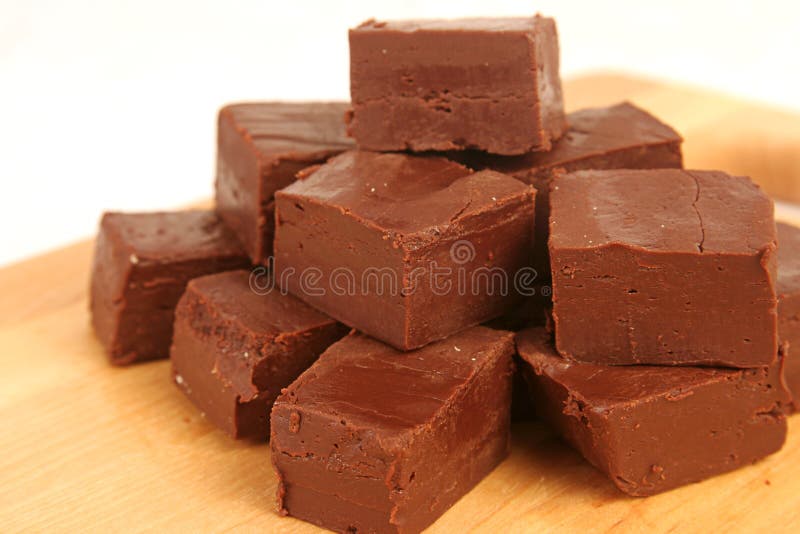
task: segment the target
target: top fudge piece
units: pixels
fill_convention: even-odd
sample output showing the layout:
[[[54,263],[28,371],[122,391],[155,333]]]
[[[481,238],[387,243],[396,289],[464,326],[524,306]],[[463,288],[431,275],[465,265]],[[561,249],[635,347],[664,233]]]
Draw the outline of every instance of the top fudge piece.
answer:
[[[553,146],[549,152],[533,152],[519,156],[500,156],[477,152],[467,152],[457,158],[470,167],[477,169],[490,169],[510,175],[526,183],[534,185],[537,190],[536,205],[536,268],[543,277],[549,276],[549,261],[547,252],[550,184],[556,172],[572,172],[576,170],[678,168],[682,168],[681,136],[673,129],[645,111],[627,102],[608,107],[583,109],[567,115],[569,129]]]
[[[336,319],[402,350],[412,349],[500,315],[512,309],[519,299],[515,282],[531,263],[534,216],[534,188],[494,171],[475,172],[444,158],[350,151],[331,159],[328,163],[276,194],[277,222],[275,246],[276,283]]]
[[[787,352],[787,356],[785,360],[785,378],[787,386],[794,397],[800,395],[800,228],[783,223],[777,223],[778,244],[778,276],[777,280],[778,304],[778,330],[780,340]],[[796,399],[793,403],[795,411],[800,405]]]
[[[353,143],[345,134],[344,117],[348,104],[340,102],[314,102],[296,103],[263,102],[234,104],[221,108],[218,119],[218,144],[216,190],[216,209],[224,221],[237,234],[253,263],[266,264],[271,253],[274,228],[273,193],[294,181],[296,173],[307,166],[323,162],[330,157],[352,147]]]
[[[517,345],[522,373],[528,381],[537,413],[592,464],[604,472],[621,491],[634,496],[647,496],[710,477],[754,462],[780,449],[786,437],[786,420],[781,411],[788,397],[780,378],[781,364],[777,362],[769,368],[740,370],[696,367],[639,366],[611,366],[567,361],[556,354],[548,333],[540,327],[517,334]]]
[[[249,261],[232,232],[211,211],[186,211],[167,213],[106,213],[102,219],[96,245],[92,272],[90,304],[94,329],[113,363],[118,364],[168,357],[172,334],[174,309],[189,279],[218,272],[249,267]]]
[[[566,127],[559,71],[558,39],[554,19],[538,16],[526,18],[471,19],[452,20],[368,21],[350,31],[351,85],[352,113],[349,119],[349,131],[361,148],[373,150],[452,150],[475,149],[507,155],[550,149],[551,141],[559,137]]]
[[[513,335],[479,326],[413,352],[403,354],[357,332],[333,345],[277,399],[271,415],[272,460],[279,478],[278,499],[282,512],[340,532],[420,532],[490,472],[508,454],[513,344]]]
[[[730,176],[719,171],[653,170],[581,171],[555,178],[551,192],[550,250],[553,278],[553,314],[557,348],[564,357],[581,361],[612,364],[713,365],[737,367],[755,367],[770,364],[777,356],[776,317],[776,236],[772,201],[746,177]]]

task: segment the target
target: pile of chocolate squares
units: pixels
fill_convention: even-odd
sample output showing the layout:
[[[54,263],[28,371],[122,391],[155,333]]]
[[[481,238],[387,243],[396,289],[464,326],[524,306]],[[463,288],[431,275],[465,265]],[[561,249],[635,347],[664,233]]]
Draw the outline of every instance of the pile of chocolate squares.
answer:
[[[352,103],[235,103],[220,110],[215,211],[104,215],[96,248],[91,299],[94,328],[115,365],[170,356],[174,382],[211,421],[235,438],[270,439],[281,512],[339,531],[418,531],[429,525],[508,455],[513,396],[517,416],[541,418],[625,493],[644,497],[750,464],[782,447],[793,405],[789,390],[800,391],[800,365],[786,358],[791,340],[800,337],[800,230],[774,224],[773,203],[748,177],[682,169],[681,137],[671,128],[631,103],[564,114],[556,27],[552,18],[532,18],[366,22],[350,31]]]

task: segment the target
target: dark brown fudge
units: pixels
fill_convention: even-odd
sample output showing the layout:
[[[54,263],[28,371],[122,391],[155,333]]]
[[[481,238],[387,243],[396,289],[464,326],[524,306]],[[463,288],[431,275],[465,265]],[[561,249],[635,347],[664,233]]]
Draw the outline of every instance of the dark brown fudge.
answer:
[[[776,235],[772,201],[749,179],[717,171],[644,170],[580,171],[555,178],[551,192],[550,251],[553,276],[553,314],[558,352],[571,360],[610,364],[715,365],[745,368],[769,365],[777,356]]]
[[[352,113],[349,118],[349,131],[361,148],[372,150],[410,150],[414,151],[475,149],[507,155],[550,149],[552,141],[560,136],[566,128],[559,69],[558,39],[554,19],[538,16],[517,18],[442,20],[368,21],[350,31],[350,49]]]
[[[331,159],[328,163],[276,194],[277,223],[275,246],[276,281],[283,288],[336,319],[402,350],[414,349],[500,315],[512,309],[521,300],[516,285],[531,263],[534,217],[534,188],[492,170],[476,173],[443,158],[351,151]]]
[[[790,411],[796,411],[800,406],[800,372],[800,228],[784,223],[777,223],[778,247],[778,268],[777,289],[779,302],[778,307],[778,329],[781,342],[787,352],[785,367],[785,380],[788,388],[795,399],[790,407]]]
[[[584,109],[570,113],[567,117],[569,129],[553,146],[550,152],[533,152],[519,156],[500,156],[477,152],[466,152],[457,159],[473,169],[490,169],[510,175],[532,185],[537,189],[536,206],[536,267],[543,280],[550,275],[549,257],[547,252],[550,184],[556,173],[590,169],[635,169],[682,168],[681,136],[673,129],[645,111],[628,102],[624,102],[610,107]]]
[[[345,136],[344,117],[348,104],[340,102],[310,102],[300,103],[262,102],[228,105],[220,110],[218,120],[218,144],[216,186],[216,209],[224,221],[237,235],[254,263],[267,264],[272,251],[274,228],[273,193],[294,181],[297,172],[310,165],[317,164],[342,151],[352,147],[352,141]]]
[[[339,532],[420,532],[463,496],[502,461],[509,451],[509,412],[511,393],[513,334],[478,326],[414,352],[402,353],[356,332],[331,347],[277,399],[271,414],[271,457],[279,478],[278,499],[281,512]]]
[[[166,213],[106,213],[102,219],[96,243],[91,279],[90,300],[93,327],[112,363],[120,365],[141,361],[168,357],[172,334],[174,309],[189,280],[212,273],[249,267],[249,261],[232,232],[210,211],[186,211]]]
[[[250,283],[251,272],[239,270],[202,277],[190,281],[177,307],[171,356],[174,381],[211,422],[235,438],[267,439],[269,435],[269,412],[278,394],[308,368],[325,349],[348,332],[344,327],[295,298],[275,290],[263,293],[252,290]]]
[[[785,441],[787,428],[782,406],[788,397],[781,383],[779,364],[764,368],[742,370],[696,367],[642,366],[609,366],[568,361],[558,356],[553,347],[550,335],[539,327],[517,334],[517,348],[523,362],[522,371],[528,381],[537,413],[592,464],[607,475],[621,491],[634,496],[648,496],[723,473],[754,462],[780,449]]]

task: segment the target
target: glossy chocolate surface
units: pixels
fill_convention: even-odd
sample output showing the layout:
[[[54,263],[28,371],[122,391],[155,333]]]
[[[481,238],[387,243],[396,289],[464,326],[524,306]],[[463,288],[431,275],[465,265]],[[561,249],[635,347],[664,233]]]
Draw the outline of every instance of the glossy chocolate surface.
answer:
[[[334,318],[402,350],[412,349],[511,311],[521,298],[514,285],[514,276],[531,265],[535,190],[519,181],[492,171],[475,172],[444,158],[353,151],[341,154],[276,194],[277,228],[275,245],[276,280],[284,288]]]
[[[624,102],[610,107],[581,109],[567,115],[569,127],[565,134],[553,144],[549,152],[532,152],[518,156],[500,156],[473,151],[454,155],[458,160],[475,169],[490,169],[510,175],[526,183],[534,185],[537,190],[536,207],[536,267],[542,280],[550,277],[550,267],[547,246],[549,235],[549,195],[551,181],[556,173],[590,169],[637,169],[682,168],[681,137],[675,130],[644,110],[628,102]]]
[[[328,346],[347,333],[344,327],[295,298],[275,290],[265,294],[255,292],[249,283],[251,272],[239,270],[192,279],[177,307],[174,338],[170,353],[174,381],[211,422],[233,437],[266,440],[269,434],[269,411],[277,395],[314,362]]]
[[[350,31],[350,49],[352,113],[349,117],[349,131],[361,148],[372,150],[409,150],[416,151],[477,149],[499,154],[521,154],[535,150],[549,150],[552,143],[566,128],[559,70],[558,39],[554,20],[538,16],[525,18],[392,21],[368,21]]]
[[[567,361],[556,353],[549,333],[539,327],[517,334],[517,349],[522,361],[522,371],[528,382],[537,413],[623,492],[635,496],[651,495],[726,472],[754,462],[780,449],[784,442],[787,430],[783,407],[789,396],[782,385],[780,363],[768,368],[740,370],[692,367],[640,366],[611,366]]]
[[[107,352],[112,363],[122,365],[140,361],[168,357],[173,325],[174,309],[188,281],[197,277],[217,272],[248,267],[249,261],[232,232],[210,211],[146,213],[106,213],[101,222],[96,244],[92,272],[90,304],[94,330]]]
[[[561,355],[574,360],[611,364],[716,365],[736,367],[757,367],[770,364],[777,355],[776,240],[772,201],[746,177],[730,176],[719,171],[639,170],[581,171],[556,177],[551,193],[550,252],[552,266],[556,344]]]
[[[272,411],[271,445],[273,462],[279,477],[278,501],[282,512],[339,532],[420,532],[483,478],[508,454],[510,413],[513,341],[511,333],[476,327],[413,352],[402,353],[356,332],[330,347],[315,364],[282,393]]]
[[[352,147],[352,141],[346,137],[343,119],[348,104],[341,102],[312,102],[296,103],[274,102],[255,102],[228,105],[220,110],[218,121],[218,143],[216,189],[216,209],[227,225],[234,230],[254,263],[266,264],[271,253],[274,233],[274,212],[272,202],[275,191],[293,182],[297,173],[306,167],[323,162],[330,157]]]

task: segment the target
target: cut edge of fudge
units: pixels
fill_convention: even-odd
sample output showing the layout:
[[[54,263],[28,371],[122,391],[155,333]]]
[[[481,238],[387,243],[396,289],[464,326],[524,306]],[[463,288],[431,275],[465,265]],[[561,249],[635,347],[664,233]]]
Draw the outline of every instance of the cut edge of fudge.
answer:
[[[280,391],[306,370],[327,347],[346,334],[344,327],[294,297],[276,292],[261,294],[253,292],[249,284],[250,271],[230,271],[197,278],[190,281],[176,308],[175,333],[170,353],[173,380],[189,399],[216,426],[234,438],[267,439],[269,432],[269,412]]]
[[[93,329],[113,365],[126,365],[136,362],[168,357],[173,325],[174,309],[188,280],[211,273],[249,267],[249,261],[233,235],[213,212],[208,210],[188,210],[172,212],[139,212],[135,213],[109,212],[103,215],[95,247],[90,286],[90,305]]]
[[[587,362],[613,356],[612,364],[713,365],[744,368],[768,365],[777,357],[777,338],[764,333],[777,328],[777,302],[775,287],[777,261],[773,202],[749,178],[733,176],[717,171],[689,171],[678,169],[624,170],[582,171],[556,176],[551,193],[551,209],[549,249],[552,266],[556,344],[563,357]],[[728,324],[737,317],[741,327],[735,336],[721,337],[711,325]],[[601,316],[583,305],[581,314],[574,310],[586,299],[610,303]],[[730,211],[730,204],[746,209],[747,217]],[[602,339],[597,328],[585,328],[587,324],[604,325]],[[691,319],[702,313],[702,323]],[[743,286],[743,276],[750,282]]]
[[[737,370],[704,368],[643,366],[619,367],[571,362],[557,355],[548,334],[542,329],[529,329],[517,335],[517,348],[523,371],[538,413],[554,428],[559,435],[609,478],[620,491],[632,496],[649,496],[725,473],[756,462],[780,449],[784,445],[787,429],[783,405],[790,399],[782,383],[782,365],[778,363],[769,368]],[[735,398],[744,404],[726,413]],[[696,419],[712,417],[702,427]],[[660,450],[658,445],[671,438],[675,439]]]
[[[510,278],[530,264],[536,190],[520,181],[492,171],[473,173],[450,161],[404,155],[349,152],[336,157],[301,181],[277,193],[276,278],[282,287],[336,319],[405,351],[499,316],[518,300]],[[437,293],[433,300],[433,282],[429,282],[434,264],[462,269],[470,284],[477,269],[499,268],[507,272],[509,291],[487,294],[459,293],[455,284],[447,294]],[[364,272],[389,269],[401,293],[379,293],[362,281]],[[341,269],[350,269],[356,298],[347,299],[332,290],[331,275]],[[429,165],[442,165],[435,183],[411,186],[405,178],[409,168],[431,172]],[[323,291],[314,294],[301,285],[296,273],[304,273],[310,268],[318,269]],[[388,170],[386,180],[371,172],[374,165]],[[365,166],[356,173],[339,172],[356,164]],[[461,270],[452,269],[448,279],[454,285]],[[452,314],[443,312],[444,305],[456,306]],[[427,309],[428,318],[413,312]],[[421,271],[423,277],[410,278]]]
[[[306,167],[326,161],[330,157],[353,147],[352,142],[346,137],[343,119],[348,104],[344,102],[290,102],[267,101],[231,103],[219,109],[217,123],[217,166],[215,182],[216,209],[227,225],[233,229],[255,264],[266,264],[272,251],[271,239],[274,232],[274,221],[269,212],[269,206],[276,191],[293,182],[297,173]],[[326,127],[313,128],[314,116]]]
[[[291,386],[284,391],[272,411],[272,459],[279,481],[277,494],[280,512],[338,531],[353,529],[417,532],[430,524],[497,466],[508,453],[510,388],[513,369],[513,334],[479,327],[411,353],[402,353],[355,332],[333,346]],[[414,383],[440,368],[433,383],[424,386],[416,403],[394,403],[388,412],[380,407],[388,401],[372,390],[390,391],[393,384],[399,389],[391,395],[413,395],[403,383]],[[469,338],[486,347],[484,358],[464,376],[447,374],[466,370],[450,361],[443,367],[450,353],[463,359],[474,353]],[[352,376],[347,366],[350,361],[350,371],[359,370],[358,383],[367,384],[362,400],[370,405],[361,407],[353,398],[352,387],[337,380]],[[487,427],[474,425],[476,411],[493,422]],[[419,355],[421,367],[392,362],[393,357],[407,361]],[[326,514],[315,514],[314,501],[325,502]],[[379,382],[378,373],[392,373],[388,387]],[[322,493],[324,487],[337,488],[336,499]],[[423,360],[423,355],[445,350],[449,354]],[[367,356],[353,355],[352,350],[366,349]],[[495,392],[496,400],[486,401],[487,392]],[[310,434],[303,436],[304,426],[311,424]],[[457,480],[450,485],[445,478],[450,476]],[[301,398],[317,394],[315,401]],[[420,410],[415,417],[406,412]],[[308,392],[307,380],[314,389]]]
[[[800,298],[800,228],[783,222],[777,222],[777,229],[779,246],[777,251],[778,263],[777,289],[778,297],[778,327],[781,349],[785,355],[785,378],[788,390],[792,393],[794,399],[787,411],[792,414],[800,409],[800,356]]]
[[[498,154],[522,154],[537,150],[550,151],[552,142],[563,134],[567,127],[559,71],[559,43],[554,19],[537,14],[531,17],[496,19],[440,19],[379,22],[371,19],[350,30],[352,106],[346,117],[348,132],[360,147],[371,150],[408,150],[413,152],[479,149]],[[498,84],[492,71],[500,61],[487,58],[484,50],[473,60],[487,71],[482,77],[494,83],[470,87],[469,93],[451,76],[446,84],[428,79],[418,83],[414,77],[429,77],[417,64],[425,64],[420,46],[407,48],[372,41],[392,35],[398,40],[441,38],[458,40],[471,35],[489,36],[506,41],[507,48],[516,36],[515,46],[526,47],[531,69],[501,69],[530,73],[507,79],[507,84]],[[438,127],[413,130],[403,126],[397,134],[377,125],[376,118],[388,115],[405,115],[414,124],[435,123]],[[507,128],[489,133],[484,103],[491,103],[491,110],[500,121],[512,114],[525,126],[511,132]],[[372,65],[373,71],[392,71],[390,65],[399,62],[408,65],[401,76],[366,75],[365,65]],[[458,59],[439,57],[442,53],[429,47],[436,59],[428,58],[428,62],[445,61],[450,68],[460,65]],[[372,79],[373,89],[364,89],[362,79]],[[389,102],[395,103],[380,113],[375,107]],[[530,123],[518,119],[525,113],[530,114]],[[520,103],[529,100],[527,108]],[[374,96],[377,87],[383,88]],[[374,55],[373,61],[364,59]],[[383,56],[377,55],[378,47]]]

